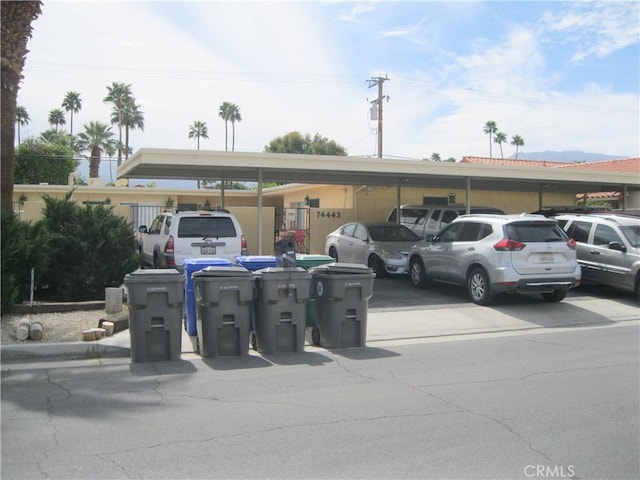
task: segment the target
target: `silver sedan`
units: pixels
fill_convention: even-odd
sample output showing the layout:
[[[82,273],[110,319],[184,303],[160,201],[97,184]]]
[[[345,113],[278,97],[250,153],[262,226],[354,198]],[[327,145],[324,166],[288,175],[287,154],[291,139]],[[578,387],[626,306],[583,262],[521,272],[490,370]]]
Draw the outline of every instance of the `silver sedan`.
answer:
[[[368,265],[378,277],[388,274],[408,274],[408,253],[411,247],[421,239],[408,228],[400,224],[389,222],[353,222],[344,225],[326,236],[325,253],[334,258],[337,262],[356,263]]]

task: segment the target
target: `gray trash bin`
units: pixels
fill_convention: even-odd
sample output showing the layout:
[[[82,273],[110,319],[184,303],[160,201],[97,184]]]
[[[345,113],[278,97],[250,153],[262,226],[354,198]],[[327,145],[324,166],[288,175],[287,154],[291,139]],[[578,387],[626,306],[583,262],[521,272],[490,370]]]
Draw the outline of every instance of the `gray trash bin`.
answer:
[[[366,337],[368,302],[372,295],[375,275],[370,268],[363,264],[333,263],[316,267],[311,270],[312,278],[312,288],[315,294],[316,320],[320,336],[320,345],[326,348],[364,347],[366,343]]]
[[[253,273],[241,266],[234,267],[210,266],[192,274],[196,307],[197,335],[200,355],[204,357],[239,356],[248,355],[251,313],[255,281]]]
[[[174,360],[180,360],[182,347],[182,318],[185,290],[185,282],[184,275],[174,269],[139,269],[125,276],[124,282],[128,290],[129,326],[131,349],[131,358],[133,362],[144,362]]]
[[[255,348],[261,353],[303,352],[305,343],[306,313],[306,303],[308,302],[311,277],[307,271],[300,267],[291,268],[271,267],[256,272],[257,292],[253,330],[255,338]]]

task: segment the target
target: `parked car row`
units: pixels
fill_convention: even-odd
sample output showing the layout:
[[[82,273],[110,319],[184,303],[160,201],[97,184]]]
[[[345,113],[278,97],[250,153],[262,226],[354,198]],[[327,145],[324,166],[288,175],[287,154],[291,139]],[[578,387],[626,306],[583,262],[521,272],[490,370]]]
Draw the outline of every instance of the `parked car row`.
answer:
[[[466,287],[470,300],[477,304],[489,305],[498,293],[540,294],[543,299],[550,302],[562,301],[569,290],[583,282],[606,285],[640,294],[640,217],[606,213],[560,215],[547,217],[539,214],[502,215],[489,213],[481,214],[458,215],[435,234],[427,233],[423,239],[405,225],[394,222],[350,222],[331,233],[326,237],[325,253],[338,261],[368,264],[378,276],[393,274],[408,274],[412,285],[417,288],[426,288],[432,280]],[[427,207],[429,212],[433,213],[433,207]]]

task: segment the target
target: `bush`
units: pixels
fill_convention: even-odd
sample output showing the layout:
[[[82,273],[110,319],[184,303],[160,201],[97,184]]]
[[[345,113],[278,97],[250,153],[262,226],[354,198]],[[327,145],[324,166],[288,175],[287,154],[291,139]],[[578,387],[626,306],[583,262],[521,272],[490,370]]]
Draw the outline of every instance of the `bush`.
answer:
[[[34,271],[34,300],[81,301],[103,299],[105,287],[117,287],[121,285],[126,274],[135,270],[139,264],[136,240],[131,226],[121,217],[113,214],[113,207],[95,206],[82,207],[71,201],[72,191],[62,200],[47,196],[44,197],[43,219],[33,225],[19,220],[13,213],[2,212],[2,292],[2,311],[8,310],[13,304],[29,300],[32,267]]]
[[[60,301],[75,301],[103,299],[105,287],[117,287],[121,285],[125,275],[136,269],[139,264],[136,240],[131,226],[121,217],[113,214],[113,207],[106,207],[102,205],[81,207],[71,201],[72,191],[63,199],[55,199],[48,196],[44,196],[44,224],[49,236],[50,255],[48,268],[38,284],[38,292],[41,298]]]
[[[30,296],[31,274],[32,267],[34,272],[34,285],[46,269],[49,254],[48,249],[49,237],[42,225],[33,225],[27,222],[22,222],[11,212],[2,211],[1,230],[2,228],[1,245],[1,308],[3,312],[9,309],[13,304],[29,300]]]

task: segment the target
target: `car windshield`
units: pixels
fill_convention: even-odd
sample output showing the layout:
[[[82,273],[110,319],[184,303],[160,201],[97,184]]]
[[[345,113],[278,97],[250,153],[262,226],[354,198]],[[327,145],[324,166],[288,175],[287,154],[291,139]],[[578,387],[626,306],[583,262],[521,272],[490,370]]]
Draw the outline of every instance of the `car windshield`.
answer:
[[[388,226],[372,226],[368,227],[369,231],[370,239],[374,241],[386,242],[397,241],[407,241],[416,242],[421,239],[411,230],[401,225],[390,225]]]
[[[632,245],[637,248],[640,247],[640,224],[638,225],[633,225],[621,226],[621,230],[630,243]]]
[[[232,219],[228,217],[220,217],[207,216],[203,217],[185,217],[180,220],[178,231],[178,237],[184,238],[229,237],[236,237],[236,231]]]
[[[537,221],[524,221],[522,222],[517,222],[506,225],[506,233],[509,239],[515,240],[521,242],[557,242],[569,240],[567,236],[557,223],[553,222]]]

